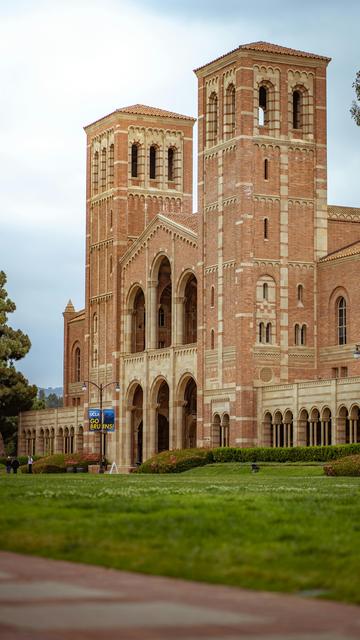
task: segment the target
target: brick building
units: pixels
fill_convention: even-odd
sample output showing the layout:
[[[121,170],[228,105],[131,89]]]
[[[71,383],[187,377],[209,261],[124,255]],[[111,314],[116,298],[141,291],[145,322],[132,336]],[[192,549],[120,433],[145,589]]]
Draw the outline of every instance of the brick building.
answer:
[[[122,108],[87,126],[86,309],[76,312],[70,301],[64,312],[64,407],[61,411],[21,413],[19,440],[21,451],[99,450],[101,434],[88,431],[88,408],[99,407],[99,390],[91,383],[83,393],[83,379],[103,386],[103,407],[115,409],[115,432],[102,436],[102,451],[106,448],[107,457],[127,469],[157,451],[188,446],[236,445],[290,446],[360,441],[359,402],[360,363],[352,356],[360,337],[360,307],[355,287],[360,275],[360,209],[327,205],[326,72],[330,58],[262,42],[243,45],[195,71],[198,81],[198,214],[192,214],[193,118],[143,105]]]

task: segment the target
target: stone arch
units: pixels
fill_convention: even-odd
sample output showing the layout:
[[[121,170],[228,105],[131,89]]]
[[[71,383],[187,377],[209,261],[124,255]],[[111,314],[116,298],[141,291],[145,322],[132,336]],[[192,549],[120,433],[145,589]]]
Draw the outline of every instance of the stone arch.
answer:
[[[213,416],[212,421],[212,446],[215,447],[219,447],[220,445],[221,433],[221,419],[219,414],[217,413],[216,412]]]
[[[151,324],[153,324],[151,339],[151,348],[168,348],[172,343],[172,266],[169,257],[165,254],[161,253],[156,256],[151,269],[150,312]],[[164,319],[162,326],[159,326],[160,310],[163,311]]]
[[[348,408],[344,405],[340,405],[337,412],[337,421],[336,419],[337,427],[337,442],[340,444],[346,443],[350,443],[350,421]]]
[[[195,378],[191,373],[187,372],[181,378],[178,385],[176,395],[177,415],[178,445],[182,448],[192,448],[196,447],[197,441],[197,384]]]
[[[350,408],[349,413],[349,426],[348,441],[346,438],[346,442],[352,443],[356,443],[360,442],[360,409],[359,404],[354,403]]]
[[[139,381],[135,380],[129,384],[127,395],[127,404],[130,411],[131,411],[130,458],[132,466],[141,464],[143,462],[144,454],[144,416],[143,403],[144,399],[143,388]]]
[[[140,284],[136,282],[130,289],[128,293],[126,305],[127,322],[126,341],[126,351],[133,353],[145,351],[146,312],[144,290]]]
[[[268,447],[272,446],[272,414],[268,411],[267,410],[264,414],[262,424],[262,440],[264,447]]]

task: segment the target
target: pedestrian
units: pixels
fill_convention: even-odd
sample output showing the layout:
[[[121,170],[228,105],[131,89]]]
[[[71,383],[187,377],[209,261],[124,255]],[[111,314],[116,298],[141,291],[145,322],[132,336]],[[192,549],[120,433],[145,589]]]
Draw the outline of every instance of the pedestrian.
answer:
[[[33,459],[31,455],[30,456],[29,454],[27,463],[28,465],[28,473],[31,474],[32,474],[32,471]]]
[[[10,474],[12,466],[12,461],[10,456],[8,456],[6,460],[6,473],[9,474]]]
[[[17,458],[16,457],[14,458],[13,459],[11,464],[14,474],[17,474],[17,471],[20,465],[20,464]]]

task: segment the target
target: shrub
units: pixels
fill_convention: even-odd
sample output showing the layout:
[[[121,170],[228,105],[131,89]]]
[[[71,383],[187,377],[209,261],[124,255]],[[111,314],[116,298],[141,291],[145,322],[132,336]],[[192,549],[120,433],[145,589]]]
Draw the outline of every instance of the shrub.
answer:
[[[140,473],[180,473],[198,466],[202,466],[212,462],[212,451],[209,449],[186,449],[182,450],[165,451],[152,457],[142,464],[135,472]]]
[[[33,463],[33,473],[37,474],[48,473],[65,473],[68,466],[76,466],[83,467],[87,470],[89,464],[92,464],[99,461],[99,454],[87,454],[74,453],[70,454],[55,454],[41,458]],[[22,473],[27,473],[27,465],[22,465],[20,469]]]
[[[353,454],[360,454],[360,443],[348,445],[304,447],[278,448],[263,447],[249,448],[242,448],[224,447],[212,449],[191,449],[168,451],[157,454],[142,464],[135,472],[142,473],[179,473],[195,467],[212,463],[241,462],[325,462]]]
[[[331,462],[331,463],[324,466],[324,471],[326,475],[331,476],[360,476],[360,454],[347,456]]]
[[[17,458],[19,461],[20,465],[24,465],[27,464],[28,457],[27,455],[25,456],[17,456]],[[4,457],[0,457],[0,464],[2,464],[6,465],[7,456],[2,456]],[[32,456],[34,461],[34,462],[42,458],[42,457],[38,455],[36,456]]]

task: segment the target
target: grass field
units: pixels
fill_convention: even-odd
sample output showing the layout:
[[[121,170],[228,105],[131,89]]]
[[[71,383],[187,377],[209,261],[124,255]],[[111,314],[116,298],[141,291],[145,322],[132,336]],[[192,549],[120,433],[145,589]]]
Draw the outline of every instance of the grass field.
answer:
[[[249,465],[233,463],[206,466],[178,475],[91,476],[86,474],[0,476],[0,549],[8,550],[129,570],[239,586],[255,589],[284,591],[360,603],[360,478],[340,478],[324,477],[321,466],[301,465],[262,465],[259,474],[251,474]]]

